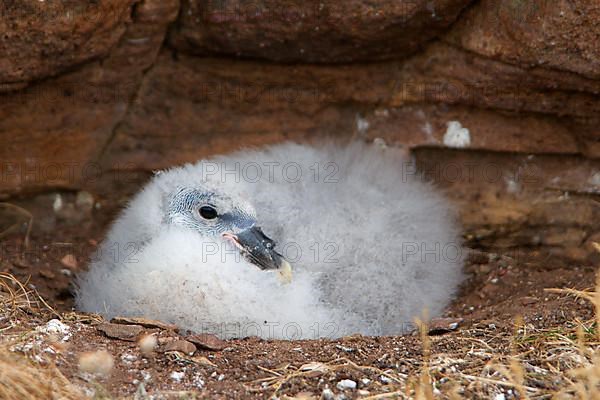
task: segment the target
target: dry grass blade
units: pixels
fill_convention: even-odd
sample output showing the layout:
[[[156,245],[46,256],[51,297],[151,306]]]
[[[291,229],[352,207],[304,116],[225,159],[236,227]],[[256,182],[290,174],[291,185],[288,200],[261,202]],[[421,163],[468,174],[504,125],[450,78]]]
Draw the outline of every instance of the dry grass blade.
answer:
[[[67,400],[84,398],[83,393],[72,385],[68,380],[56,367],[52,365],[45,367],[34,364],[25,357],[20,355],[15,354],[5,347],[0,348],[0,398],[7,400],[15,400],[30,399],[34,400],[61,399]]]
[[[585,291],[573,289],[558,289],[554,288],[552,289],[546,289],[545,291],[553,293],[566,294],[570,294],[580,298],[582,298],[592,303],[595,308],[596,324],[597,327],[600,327],[600,272],[596,276],[596,287],[595,291],[585,290]],[[596,329],[597,335],[598,340],[600,340],[600,329]]]
[[[4,272],[0,272],[0,312],[7,316],[13,316],[16,312],[25,310],[30,312],[39,309],[39,305],[36,300],[32,301],[30,297],[35,297],[32,290],[27,290],[25,286],[28,283],[23,284],[16,278],[12,275]]]
[[[429,330],[426,323],[418,319],[415,321],[420,333],[423,349],[423,365],[420,372],[418,382],[415,387],[415,398],[419,400],[433,400],[434,398],[432,380],[429,369],[431,352],[431,343],[428,334]]]
[[[29,314],[39,313],[45,310],[49,311],[56,316],[60,318],[60,316],[35,290],[27,289],[28,282],[21,283],[16,277],[9,273],[4,272],[0,272],[0,313],[5,319],[9,320],[15,317],[18,312],[23,312]]]
[[[576,297],[585,299],[589,301],[593,301],[595,292],[590,290],[579,290],[567,288],[548,288],[543,290],[547,293],[564,294],[573,295]]]

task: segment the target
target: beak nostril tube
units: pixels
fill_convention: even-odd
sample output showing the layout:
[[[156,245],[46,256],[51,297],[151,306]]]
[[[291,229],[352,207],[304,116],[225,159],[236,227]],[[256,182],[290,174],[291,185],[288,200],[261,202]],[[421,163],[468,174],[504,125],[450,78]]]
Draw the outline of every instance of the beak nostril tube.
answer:
[[[275,246],[275,242],[263,233],[260,227],[251,227],[237,234],[227,233],[222,234],[223,237],[233,241],[240,250],[241,254],[250,262],[263,270],[268,270],[279,269],[285,266],[286,261],[282,256],[274,250]]]

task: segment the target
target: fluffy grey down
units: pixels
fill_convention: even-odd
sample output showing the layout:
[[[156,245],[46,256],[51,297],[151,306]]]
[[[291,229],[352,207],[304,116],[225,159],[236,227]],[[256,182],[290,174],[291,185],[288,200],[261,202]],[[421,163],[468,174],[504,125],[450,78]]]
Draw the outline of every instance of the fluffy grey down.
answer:
[[[452,298],[462,278],[462,252],[459,227],[455,222],[451,206],[440,193],[414,173],[414,166],[396,149],[361,143],[346,145],[328,143],[315,146],[286,143],[253,150],[246,150],[159,172],[132,200],[113,225],[86,273],[78,279],[76,298],[78,309],[105,315],[143,316],[173,323],[192,331],[212,332],[224,338],[252,336],[289,339],[335,337],[356,333],[368,335],[388,335],[405,333],[411,328],[415,316],[422,316],[425,309],[430,317],[440,314]],[[276,248],[293,266],[293,278],[290,284],[281,283],[277,271],[261,270],[243,258],[227,239],[172,216],[170,198],[186,188],[219,195],[217,207],[221,210],[240,210],[277,243]]]

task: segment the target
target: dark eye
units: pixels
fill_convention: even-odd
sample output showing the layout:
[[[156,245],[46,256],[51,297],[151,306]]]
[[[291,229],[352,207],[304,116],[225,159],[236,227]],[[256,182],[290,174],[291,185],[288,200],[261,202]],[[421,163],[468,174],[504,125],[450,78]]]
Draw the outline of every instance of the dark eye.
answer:
[[[209,220],[217,218],[218,214],[216,209],[214,207],[210,206],[203,206],[199,208],[199,214],[205,219]]]

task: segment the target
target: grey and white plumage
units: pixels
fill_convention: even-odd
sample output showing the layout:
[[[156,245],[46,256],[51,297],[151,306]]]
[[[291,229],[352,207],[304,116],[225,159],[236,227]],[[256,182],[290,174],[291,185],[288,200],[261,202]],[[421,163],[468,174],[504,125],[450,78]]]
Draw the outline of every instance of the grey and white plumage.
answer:
[[[459,232],[450,204],[431,185],[412,174],[413,166],[398,150],[359,143],[344,145],[327,143],[315,146],[287,143],[221,156],[161,172],[134,198],[113,225],[87,273],[78,280],[77,304],[80,309],[104,314],[143,316],[169,321],[193,331],[212,331],[223,337],[240,337],[254,335],[270,338],[292,338],[335,337],[355,333],[374,335],[400,334],[406,332],[415,317],[427,310],[430,316],[438,315],[450,301],[462,278],[462,262]],[[294,277],[291,283],[283,284],[272,270],[285,262],[287,258],[293,267]],[[202,214],[207,206],[216,210],[217,217],[206,219]]]

